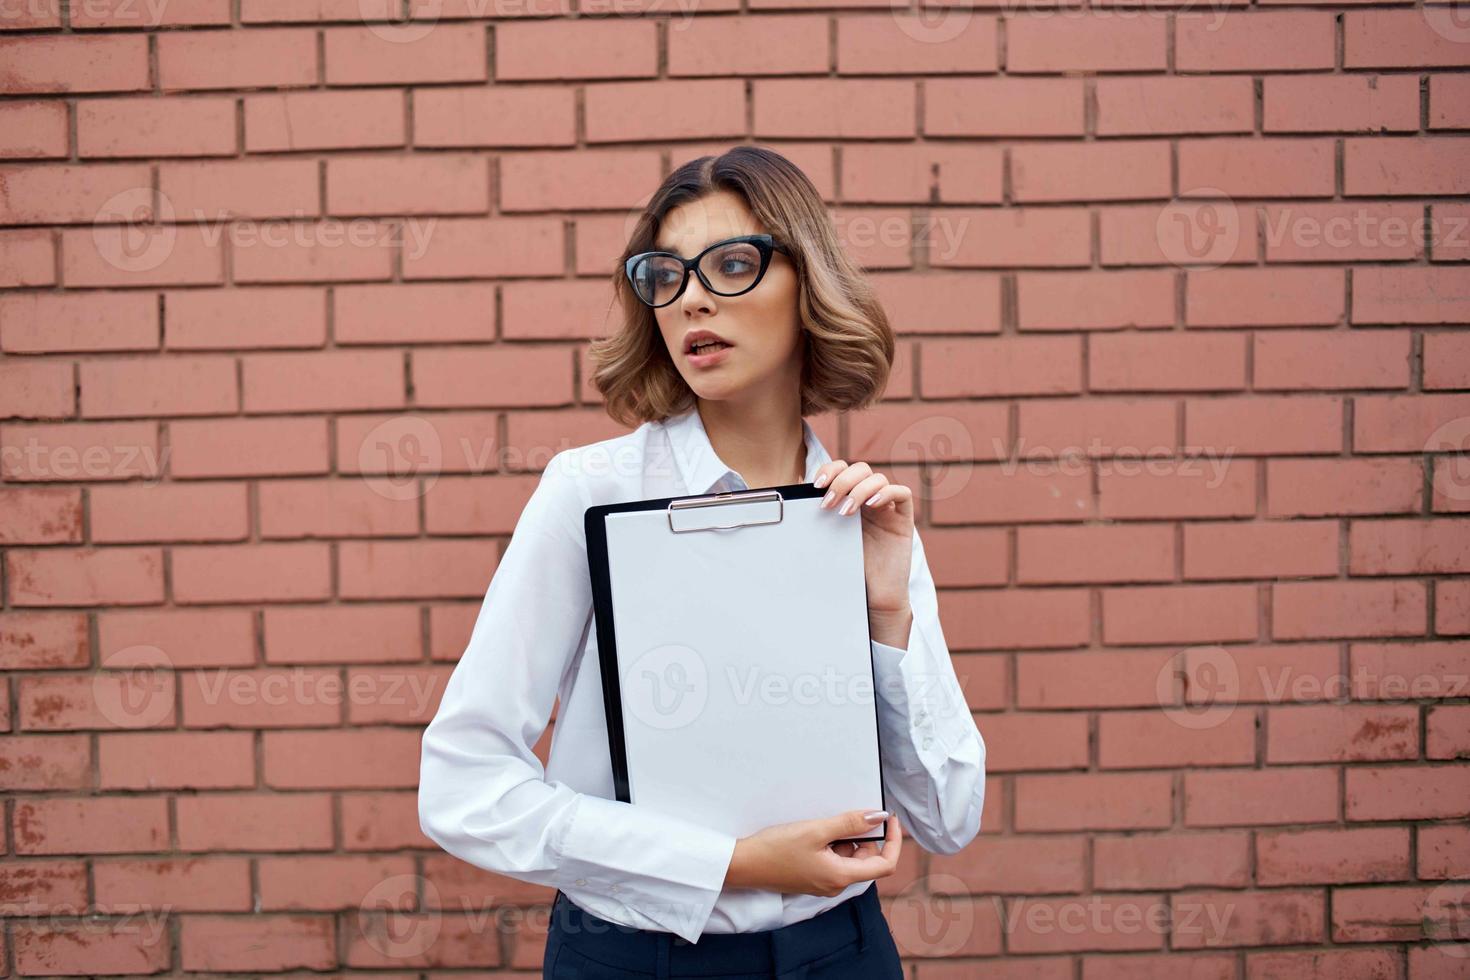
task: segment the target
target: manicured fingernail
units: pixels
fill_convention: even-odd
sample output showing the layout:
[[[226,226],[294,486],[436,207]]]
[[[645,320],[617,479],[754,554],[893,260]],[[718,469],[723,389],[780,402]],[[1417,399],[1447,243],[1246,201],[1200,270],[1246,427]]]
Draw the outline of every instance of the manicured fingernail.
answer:
[[[881,498],[881,490],[875,494],[866,501],[866,505],[870,506],[874,506],[880,502]]]
[[[829,491],[822,501],[821,507],[825,508],[829,507],[835,498],[835,490]]]
[[[820,488],[826,484],[828,478],[827,474],[820,474],[814,479],[813,483],[816,488]]]
[[[855,511],[857,506],[855,500],[851,497],[846,498],[839,511],[840,514],[845,515],[849,514]]]
[[[879,811],[868,812],[864,814],[864,819],[870,822],[876,822],[886,820],[889,816],[889,811]]]

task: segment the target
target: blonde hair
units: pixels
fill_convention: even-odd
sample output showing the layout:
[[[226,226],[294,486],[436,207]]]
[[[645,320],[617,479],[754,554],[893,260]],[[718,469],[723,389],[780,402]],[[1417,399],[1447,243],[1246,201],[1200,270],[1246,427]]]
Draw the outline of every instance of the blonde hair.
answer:
[[[807,176],[784,155],[763,146],[739,145],[717,156],[707,155],[683,164],[667,177],[646,206],[612,272],[615,297],[624,310],[620,331],[591,342],[592,382],[604,397],[606,411],[616,422],[632,427],[678,414],[694,406],[695,396],[678,371],[657,326],[655,311],[638,300],[624,274],[624,262],[634,254],[657,249],[655,241],[664,218],[672,209],[722,189],[740,195],[766,231],[788,246],[797,273],[799,322],[806,340],[801,385],[801,415],[866,408],[877,400],[886,386],[895,353],[895,340],[886,316],[866,276],[841,247],[822,198]]]

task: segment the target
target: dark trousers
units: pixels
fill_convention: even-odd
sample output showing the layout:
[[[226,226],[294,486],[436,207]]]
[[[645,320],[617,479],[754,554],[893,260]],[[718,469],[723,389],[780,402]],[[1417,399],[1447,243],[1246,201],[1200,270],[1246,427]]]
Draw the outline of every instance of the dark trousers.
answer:
[[[875,883],[859,894],[811,918],[776,929],[741,933],[706,933],[693,945],[670,932],[636,929],[611,922],[582,909],[558,891],[554,900],[543,965],[543,980],[681,980],[687,978],[742,980],[903,980],[899,953],[880,905]]]

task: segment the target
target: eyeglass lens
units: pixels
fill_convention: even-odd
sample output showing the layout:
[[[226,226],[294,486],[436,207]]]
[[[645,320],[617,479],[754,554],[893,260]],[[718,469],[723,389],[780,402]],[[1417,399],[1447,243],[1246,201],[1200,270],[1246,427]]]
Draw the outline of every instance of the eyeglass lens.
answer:
[[[726,295],[737,294],[751,287],[761,270],[761,254],[757,246],[748,242],[735,242],[722,245],[706,253],[700,261],[699,268],[714,293]],[[642,300],[652,305],[661,305],[669,302],[680,287],[684,273],[682,264],[670,255],[653,255],[641,261],[634,269],[633,281]]]

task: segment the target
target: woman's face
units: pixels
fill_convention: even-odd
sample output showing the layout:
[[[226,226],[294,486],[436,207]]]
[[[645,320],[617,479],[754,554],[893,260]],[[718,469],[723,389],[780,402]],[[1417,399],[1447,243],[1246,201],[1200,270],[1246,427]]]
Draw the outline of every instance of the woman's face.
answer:
[[[702,399],[721,400],[778,391],[783,385],[799,386],[802,348],[797,303],[797,276],[789,257],[775,251],[764,275],[751,291],[733,297],[710,293],[692,270],[683,293],[672,303],[654,310],[658,326],[675,365],[690,388]],[[692,258],[708,245],[732,237],[766,232],[740,196],[721,190],[675,208],[666,215],[653,248]],[[700,353],[688,348],[706,332],[729,346],[713,346]]]

